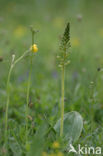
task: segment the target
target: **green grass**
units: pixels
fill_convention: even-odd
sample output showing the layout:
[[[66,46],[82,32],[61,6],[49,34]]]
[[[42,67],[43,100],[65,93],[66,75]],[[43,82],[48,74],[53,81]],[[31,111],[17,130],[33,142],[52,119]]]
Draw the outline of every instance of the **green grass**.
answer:
[[[74,145],[75,147],[79,143],[83,145],[85,144],[94,146],[99,146],[103,147],[103,81],[103,71],[97,71],[97,69],[103,67],[103,4],[102,0],[97,1],[95,0],[83,0],[74,1],[76,0],[65,1],[60,0],[52,1],[34,0],[27,1],[21,0],[1,1],[0,2],[0,54],[3,58],[3,60],[0,64],[0,154],[3,155],[4,131],[5,126],[4,124],[6,97],[6,83],[12,54],[15,54],[17,58],[23,54],[25,50],[30,48],[32,41],[29,26],[32,25],[39,30],[35,39],[35,43],[37,43],[39,50],[36,57],[33,58],[33,62],[32,81],[30,93],[30,104],[29,113],[33,120],[29,120],[29,141],[32,142],[34,135],[46,116],[46,126],[48,127],[47,121],[52,125],[54,125],[60,116],[60,98],[61,94],[60,77],[60,71],[58,67],[56,57],[59,51],[59,44],[60,36],[64,30],[65,24],[69,21],[71,24],[71,50],[70,58],[71,62],[70,65],[66,68],[65,93],[65,112],[77,110],[82,116],[84,120],[84,128],[80,138]],[[29,69],[29,58],[27,57],[17,64],[13,70],[10,83],[10,101],[8,118],[8,137],[9,141],[8,148],[8,156],[21,156],[25,155],[25,115],[26,97],[26,93]],[[44,151],[51,152],[52,150],[50,147],[54,140],[54,138],[42,142],[44,146]],[[78,13],[83,16],[82,21],[77,20]],[[92,86],[91,85],[92,80],[94,82]],[[34,136],[36,140],[38,137]]]

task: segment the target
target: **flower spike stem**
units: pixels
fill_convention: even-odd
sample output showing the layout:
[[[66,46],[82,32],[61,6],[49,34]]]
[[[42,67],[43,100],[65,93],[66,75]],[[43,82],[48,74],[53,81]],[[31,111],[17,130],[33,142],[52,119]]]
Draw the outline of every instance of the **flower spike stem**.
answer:
[[[65,77],[65,66],[66,66],[70,63],[69,56],[70,40],[70,25],[71,24],[67,23],[64,33],[61,39],[60,48],[60,52],[57,57],[57,58],[59,62],[58,68],[59,66],[61,69],[61,112],[60,127],[60,137],[64,136],[63,135],[64,119],[64,95],[65,87],[64,89]]]
[[[61,69],[62,70],[61,73],[61,88],[62,86],[61,91],[62,91],[61,94],[62,98],[61,96],[61,122],[60,133],[60,137],[62,137],[63,133],[63,128],[64,124],[63,126],[64,120],[64,75],[65,71],[64,64]]]

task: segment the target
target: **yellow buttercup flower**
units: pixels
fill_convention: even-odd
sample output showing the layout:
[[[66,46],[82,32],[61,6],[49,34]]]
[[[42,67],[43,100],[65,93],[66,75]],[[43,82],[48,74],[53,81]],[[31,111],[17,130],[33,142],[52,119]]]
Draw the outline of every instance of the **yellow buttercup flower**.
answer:
[[[38,51],[38,48],[36,44],[33,44],[31,48],[31,51],[35,53]]]
[[[52,146],[54,149],[55,147],[55,149],[60,147],[60,144],[56,141],[55,141]]]

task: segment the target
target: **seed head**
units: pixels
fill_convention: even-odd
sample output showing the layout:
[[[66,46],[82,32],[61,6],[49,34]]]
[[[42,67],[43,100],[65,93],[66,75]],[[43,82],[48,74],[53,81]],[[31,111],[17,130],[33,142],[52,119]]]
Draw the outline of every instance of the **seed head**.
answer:
[[[70,23],[67,23],[67,25],[64,32],[63,36],[62,36],[60,48],[63,50],[67,50],[68,47],[70,47]]]
[[[67,25],[64,31],[64,33],[61,39],[60,48],[60,52],[58,56],[57,57],[59,62],[59,66],[60,68],[62,64],[62,67],[65,65],[69,64],[70,62],[68,59],[69,55],[69,51],[68,50],[70,46],[70,25],[68,22]]]

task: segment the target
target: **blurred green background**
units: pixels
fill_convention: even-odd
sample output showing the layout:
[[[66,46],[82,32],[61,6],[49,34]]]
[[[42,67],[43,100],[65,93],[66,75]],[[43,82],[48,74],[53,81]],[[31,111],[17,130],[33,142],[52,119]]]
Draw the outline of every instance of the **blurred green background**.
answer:
[[[70,56],[71,64],[67,67],[66,71],[65,84],[65,112],[74,110],[79,111],[89,126],[88,122],[92,119],[94,125],[94,129],[102,126],[103,116],[103,74],[102,70],[103,64],[103,1],[101,0],[31,0],[0,0],[0,57],[3,57],[3,61],[0,64],[0,114],[1,124],[3,127],[5,105],[6,101],[6,90],[5,90],[8,72],[12,54],[15,54],[17,59],[25,50],[30,49],[31,43],[31,38],[30,25],[33,25],[35,29],[39,30],[35,37],[35,42],[38,46],[39,51],[33,60],[32,85],[30,99],[33,104],[33,109],[30,110],[31,116],[37,115],[38,119],[35,119],[35,123],[38,125],[41,119],[41,114],[45,113],[47,116],[49,121],[53,124],[55,123],[55,119],[59,118],[60,98],[61,93],[60,88],[60,82],[61,76],[56,57],[59,52],[59,45],[60,37],[64,30],[65,26],[68,21],[70,22],[71,46],[70,50],[71,52]],[[21,62],[17,64],[13,71],[11,79],[11,96],[9,114],[9,118],[15,121],[8,121],[16,123],[11,127],[15,128],[15,124],[23,123],[25,114],[24,113],[25,109],[26,97],[26,88],[29,69],[29,59],[25,57]],[[102,140],[100,142],[96,141],[95,143],[101,144]],[[100,69],[101,67],[101,71],[97,71]],[[3,130],[1,127],[1,131]]]

